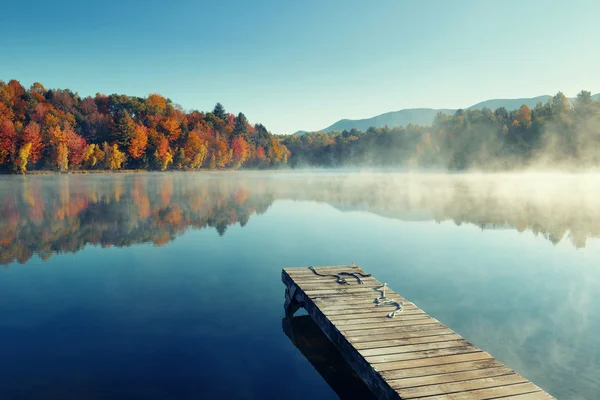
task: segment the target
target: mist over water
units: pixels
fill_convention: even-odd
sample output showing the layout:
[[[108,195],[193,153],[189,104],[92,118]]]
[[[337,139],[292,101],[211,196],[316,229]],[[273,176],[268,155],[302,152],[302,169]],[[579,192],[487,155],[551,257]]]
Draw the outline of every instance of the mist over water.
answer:
[[[561,399],[592,399],[600,392],[600,279],[600,195],[600,175],[538,172],[490,174],[406,173],[371,171],[310,170],[304,171],[210,173],[161,173],[84,176],[79,175],[0,177],[0,276],[0,369],[7,372],[0,379],[0,397],[102,398],[98,393],[115,398],[196,398],[203,396],[258,399],[272,397],[335,399],[335,395],[281,331],[283,292],[279,269],[291,266],[328,265],[355,262],[442,322]],[[241,384],[232,387],[230,378]]]

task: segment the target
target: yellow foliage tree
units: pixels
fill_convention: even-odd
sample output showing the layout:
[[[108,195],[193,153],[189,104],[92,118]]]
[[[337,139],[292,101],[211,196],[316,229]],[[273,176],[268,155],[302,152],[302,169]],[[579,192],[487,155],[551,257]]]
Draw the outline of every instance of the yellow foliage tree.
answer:
[[[29,158],[32,145],[31,143],[25,143],[20,149],[18,155],[19,164],[18,165],[19,171],[23,174],[25,174],[28,161]]]
[[[105,163],[108,169],[112,171],[117,170],[122,168],[122,164],[125,160],[125,153],[119,150],[117,144],[110,145],[105,141],[103,145],[104,149],[105,159]]]
[[[67,143],[59,143],[56,150],[56,161],[59,171],[63,172],[68,170],[68,148],[66,144]]]
[[[97,161],[98,160],[94,157],[94,153],[96,146],[96,144],[91,144],[87,145],[84,151],[83,160],[83,164],[84,168],[92,168],[96,165]]]

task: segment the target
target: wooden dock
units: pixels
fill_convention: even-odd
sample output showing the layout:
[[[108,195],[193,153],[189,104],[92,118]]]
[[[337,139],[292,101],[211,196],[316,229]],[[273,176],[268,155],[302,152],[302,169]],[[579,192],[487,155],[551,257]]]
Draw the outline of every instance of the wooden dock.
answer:
[[[282,280],[286,286],[285,312],[287,316],[292,316],[300,307],[304,308],[349,364],[377,398],[384,399],[470,400],[475,399],[546,400],[555,398],[466,340],[389,288],[383,293],[382,283],[370,276],[337,274],[344,273],[368,275],[357,266],[349,266],[315,267],[315,272],[308,268],[290,268],[282,270]],[[399,304],[403,309],[390,318],[389,313],[399,308]],[[383,303],[382,296],[390,303],[377,305],[376,299]],[[346,283],[339,283],[335,275],[345,279]]]

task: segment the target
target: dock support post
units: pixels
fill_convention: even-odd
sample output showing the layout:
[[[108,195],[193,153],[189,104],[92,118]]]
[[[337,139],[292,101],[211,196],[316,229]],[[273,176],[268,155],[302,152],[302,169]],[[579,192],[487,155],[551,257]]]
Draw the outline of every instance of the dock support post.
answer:
[[[293,285],[292,287],[286,287],[285,294],[285,301],[284,306],[285,314],[287,318],[291,318],[295,313],[302,305],[296,297],[297,286]]]

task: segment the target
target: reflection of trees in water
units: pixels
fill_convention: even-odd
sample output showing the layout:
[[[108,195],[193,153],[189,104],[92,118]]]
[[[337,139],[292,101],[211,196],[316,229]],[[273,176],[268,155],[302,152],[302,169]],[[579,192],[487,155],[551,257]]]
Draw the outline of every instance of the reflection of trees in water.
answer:
[[[191,227],[198,229],[214,227],[220,235],[224,234],[228,226],[238,223],[245,225],[252,214],[265,212],[272,202],[272,197],[255,192],[249,197],[247,188],[230,179],[211,179],[191,180],[175,174],[95,177],[91,178],[69,176],[49,177],[27,177],[19,181],[15,180],[10,181],[10,186],[17,190],[0,192],[0,263],[7,264],[16,261],[23,263],[36,254],[44,260],[56,253],[75,252],[82,249],[87,244],[110,246],[127,246],[138,243],[165,244]]]
[[[457,175],[348,174],[331,175],[241,174],[138,174],[130,175],[13,177],[0,184],[0,263],[25,262],[35,254],[45,260],[55,253],[79,251],[87,244],[106,246],[127,246],[138,243],[165,244],[188,229],[214,228],[222,236],[229,226],[238,223],[244,227],[253,213],[262,214],[277,199],[303,200],[325,202],[343,211],[361,210],[387,217],[404,220],[440,221],[453,220],[456,224],[469,223],[484,229],[515,229],[521,232],[529,230],[557,243],[567,236],[576,247],[584,247],[587,238],[600,236],[600,226],[597,213],[600,200],[595,195],[598,184],[577,178],[557,180],[550,178],[551,184],[528,178],[502,177],[475,178]]]
[[[600,237],[600,198],[596,195],[600,188],[600,177],[554,175],[498,175],[482,176],[456,175],[365,174],[352,177],[351,175],[324,179],[312,179],[300,185],[280,186],[277,197],[318,201],[330,204],[343,211],[361,210],[392,218],[404,220],[418,220],[453,221],[458,225],[465,223],[476,225],[482,229],[514,229],[520,232],[528,230],[547,239],[556,244],[567,236],[575,247],[584,247],[587,239]]]

